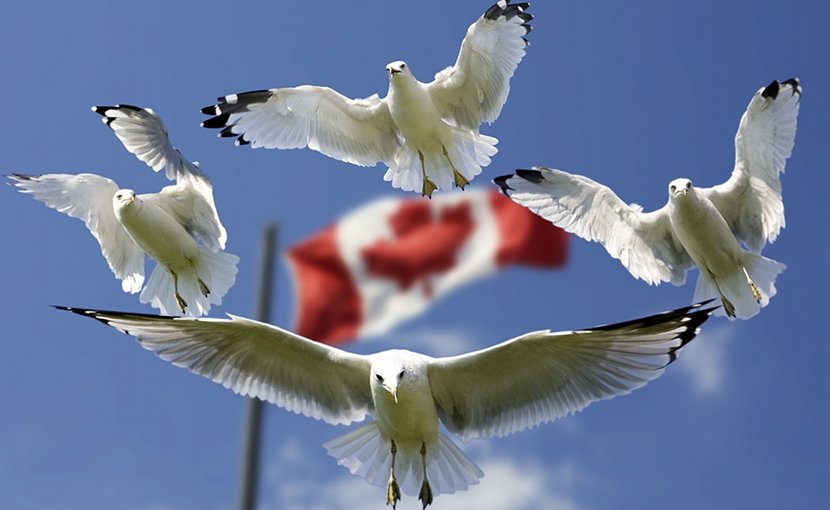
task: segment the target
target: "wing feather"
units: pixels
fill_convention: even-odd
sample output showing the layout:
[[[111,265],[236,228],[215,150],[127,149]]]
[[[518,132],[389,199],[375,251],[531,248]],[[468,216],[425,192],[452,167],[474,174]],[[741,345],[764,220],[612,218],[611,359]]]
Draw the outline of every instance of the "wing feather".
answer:
[[[455,64],[439,72],[428,86],[434,102],[443,116],[461,127],[477,130],[482,122],[492,123],[498,117],[507,98],[510,87],[510,80],[524,55],[527,44],[525,37],[531,30],[529,23],[533,16],[524,11],[529,7],[527,3],[510,4],[508,0],[502,0],[491,7],[475,22],[468,29]]]
[[[171,180],[178,180],[183,176],[202,175],[197,165],[187,160],[178,149],[172,146],[165,126],[160,118],[152,109],[123,104],[112,106],[93,106],[92,111],[102,116],[102,122],[109,126],[128,151],[157,172],[164,168],[167,178]]]
[[[661,375],[664,369],[676,359],[678,350],[694,338],[712,310],[703,303],[640,319],[579,331],[554,333],[543,331],[526,334],[490,348],[459,356],[435,359],[429,365],[429,380],[441,420],[450,431],[460,434],[465,440],[482,437],[499,437],[513,433],[578,412],[593,402],[629,393]]]
[[[684,283],[686,272],[694,264],[672,232],[668,212],[665,207],[653,212],[643,213],[640,207],[626,204],[615,195],[611,189],[586,177],[546,168],[536,168],[532,170],[518,170],[516,175],[497,178],[495,182],[508,197],[558,226],[587,240],[600,242],[612,257],[619,259],[632,275],[654,285],[667,280],[679,286]]]
[[[723,184],[710,188],[698,189],[714,203],[735,234],[751,250],[759,254],[766,242],[774,242],[785,223],[780,176],[793,149],[802,88],[796,78],[782,82],[774,81],[756,92],[743,115],[735,138],[736,156],[734,169],[729,179]]]
[[[201,109],[203,113],[214,116],[201,124],[208,128],[221,128],[220,137],[237,137],[237,144],[249,144],[253,147],[286,149],[307,147],[339,160],[363,166],[372,166],[380,162],[392,162],[399,145],[396,129],[385,101],[376,95],[363,99],[350,99],[329,88],[305,85],[293,88],[281,88],[233,94],[219,98],[219,104]]]
[[[143,347],[175,365],[208,378],[239,394],[258,398],[297,413],[334,424],[346,424],[364,419],[373,409],[369,384],[370,362],[364,357],[318,343],[277,327],[245,318],[229,315],[229,319],[174,317],[101,311],[59,307],[65,310],[98,320],[136,338]]]
[[[82,220],[100,245],[102,253],[115,276],[122,281],[122,288],[125,292],[134,293],[140,291],[144,281],[144,253],[119,223],[114,213],[112,203],[113,196],[119,189],[116,183],[110,179],[93,174],[83,173],[78,175],[62,174],[28,175],[16,174],[9,176],[20,191],[31,195],[51,208],[75,218]]]

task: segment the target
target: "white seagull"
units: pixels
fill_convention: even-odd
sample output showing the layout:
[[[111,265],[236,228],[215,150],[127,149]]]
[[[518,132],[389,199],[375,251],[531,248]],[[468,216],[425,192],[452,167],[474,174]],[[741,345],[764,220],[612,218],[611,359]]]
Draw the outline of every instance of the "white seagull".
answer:
[[[130,294],[141,291],[140,301],[151,305],[166,314],[185,313],[199,316],[208,313],[211,304],[218,304],[235,281],[238,257],[223,251],[228,236],[216,212],[211,183],[170,144],[163,123],[153,111],[129,105],[93,107],[93,111],[104,116],[103,121],[112,128],[128,150],[157,171],[165,167],[168,177],[176,178],[176,184],[164,188],[158,193],[137,195],[132,189],[122,189],[111,179],[90,173],[29,175],[14,174],[9,177],[17,188],[52,208],[83,221],[99,243],[103,254],[116,278],[122,280],[122,289]],[[144,281],[144,253],[158,262],[146,285]]]
[[[489,348],[457,356],[437,358],[405,350],[389,350],[369,355],[354,354],[305,338],[272,325],[231,315],[229,319],[170,317],[58,307],[97,320],[137,338],[141,345],[165,360],[203,376],[240,394],[258,398],[294,412],[333,424],[349,424],[374,415],[373,421],[324,444],[329,454],[352,473],[386,489],[386,502],[394,507],[402,494],[418,495],[425,509],[438,494],[465,490],[484,474],[439,428],[439,423],[464,439],[506,436],[578,412],[593,402],[629,393],[659,376],[677,357],[679,349],[693,339],[713,309],[704,303],[622,323],[581,330],[562,332],[539,331],[528,333]]]
[[[507,196],[565,230],[591,241],[598,241],[636,277],[654,285],[668,280],[677,285],[684,284],[687,270],[696,265],[700,270],[693,303],[719,296],[724,306],[716,314],[747,319],[758,313],[776,293],[775,280],[785,265],[759,255],[766,242],[773,242],[785,224],[780,177],[793,147],[802,88],[796,78],[781,82],[775,81],[757,91],[743,116],[735,139],[736,159],[732,175],[725,183],[709,188],[694,187],[688,178],[675,179],[669,185],[669,202],[661,209],[646,213],[636,204],[627,205],[610,189],[586,177],[541,167],[494,179]]]
[[[351,99],[327,87],[305,85],[292,88],[279,88],[234,94],[218,98],[219,104],[203,108],[202,112],[213,117],[201,123],[206,128],[221,128],[220,137],[235,137],[237,145],[249,144],[253,147],[287,149],[307,147],[333,158],[360,166],[374,166],[380,161],[389,167],[383,178],[395,187],[429,196],[437,189],[463,188],[488,165],[496,151],[497,139],[478,133],[481,122],[493,123],[499,115],[509,93],[509,82],[524,54],[532,16],[526,12],[529,4],[500,0],[468,28],[455,65],[440,71],[429,84],[418,81],[404,61],[388,63],[389,89],[386,97],[373,96],[363,99]]]

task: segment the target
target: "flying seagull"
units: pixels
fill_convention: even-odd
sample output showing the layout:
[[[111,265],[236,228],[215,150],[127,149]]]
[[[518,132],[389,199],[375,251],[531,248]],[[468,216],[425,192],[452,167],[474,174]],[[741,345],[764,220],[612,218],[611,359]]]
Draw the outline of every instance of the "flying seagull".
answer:
[[[374,415],[372,422],[324,444],[329,454],[352,473],[386,489],[386,502],[394,507],[403,492],[420,498],[424,508],[439,494],[465,490],[484,474],[439,428],[439,423],[464,439],[504,436],[576,413],[593,402],[629,393],[657,377],[676,359],[679,350],[694,338],[713,309],[704,303],[618,324],[565,332],[535,331],[479,351],[440,359],[405,350],[389,350],[369,355],[354,354],[311,340],[274,326],[229,314],[230,319],[171,317],[58,307],[97,320],[136,338],[142,346],[165,360],[210,379],[239,394],[259,398],[296,413],[335,424],[349,424]]]
[[[677,286],[685,283],[686,271],[695,265],[701,270],[692,302],[719,297],[724,307],[716,314],[747,319],[758,313],[776,293],[774,282],[786,265],[759,255],[766,242],[773,242],[785,224],[780,177],[793,147],[802,88],[796,78],[782,82],[774,81],[756,92],[743,116],[735,139],[736,159],[732,175],[725,183],[709,188],[694,187],[688,178],[675,179],[668,185],[669,201],[662,209],[646,213],[636,204],[627,205],[610,189],[586,177],[541,167],[494,179],[507,196],[560,227],[588,240],[601,242],[611,256],[620,260],[632,275],[654,285],[668,280]]]
[[[383,178],[395,187],[429,196],[437,189],[463,188],[488,165],[496,151],[497,139],[478,133],[481,122],[493,123],[499,115],[509,93],[509,82],[524,54],[532,16],[526,12],[528,4],[502,0],[492,6],[468,29],[455,64],[439,72],[431,83],[418,82],[406,62],[396,61],[385,66],[390,81],[387,96],[381,99],[377,94],[364,99],[351,99],[327,87],[305,85],[292,88],[278,88],[233,94],[218,98],[218,105],[203,107],[202,112],[213,117],[201,123],[205,128],[221,128],[220,137],[236,137],[236,145],[284,149],[307,147],[333,158],[360,166],[373,166],[382,161],[389,168]]]
[[[218,304],[235,281],[238,256],[223,252],[228,234],[218,218],[210,182],[170,144],[164,125],[153,111],[129,105],[93,107],[129,150],[156,171],[164,167],[169,178],[176,178],[176,184],[164,188],[158,193],[137,195],[132,189],[122,189],[111,179],[90,173],[29,175],[14,174],[9,177],[17,188],[52,208],[83,221],[99,243],[103,254],[116,278],[121,280],[123,292],[140,293],[140,301],[151,305],[166,314],[182,313],[201,315],[208,313],[211,304]],[[145,285],[144,254],[157,261],[157,266]]]

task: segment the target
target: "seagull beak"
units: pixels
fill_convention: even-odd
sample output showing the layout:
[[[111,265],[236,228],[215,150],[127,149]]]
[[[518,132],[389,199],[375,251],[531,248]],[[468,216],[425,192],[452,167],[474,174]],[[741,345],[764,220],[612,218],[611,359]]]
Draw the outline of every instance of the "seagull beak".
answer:
[[[394,75],[399,73],[402,71],[399,69],[392,68],[391,70],[390,68],[390,75]]]
[[[397,387],[391,387],[384,385],[384,386],[389,392],[392,396],[396,405],[398,402],[397,391]]]

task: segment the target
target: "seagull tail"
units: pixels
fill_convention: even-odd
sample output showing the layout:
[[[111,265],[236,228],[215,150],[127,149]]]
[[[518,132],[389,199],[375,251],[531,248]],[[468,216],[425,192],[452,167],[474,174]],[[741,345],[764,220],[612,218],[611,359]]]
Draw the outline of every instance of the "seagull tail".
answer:
[[[209,248],[200,246],[200,253],[192,268],[178,273],[178,290],[186,305],[184,315],[201,316],[209,312],[211,304],[220,305],[223,297],[235,282],[239,258],[235,255],[222,251],[214,253]],[[156,308],[164,315],[178,315],[182,314],[175,297],[175,288],[172,273],[161,264],[157,264],[140,296],[140,302],[147,303]],[[200,282],[204,283],[205,290]]]
[[[382,437],[375,421],[323,444],[329,454],[352,473],[365,479],[373,485],[385,487],[388,481],[391,467],[391,442]],[[436,440],[427,445],[427,474],[433,495],[453,493],[457,491],[465,490],[471,485],[477,484],[484,473],[450,439],[439,432]],[[396,441],[397,452],[395,462],[396,478],[402,491],[409,496],[418,496],[423,479],[420,443]]]
[[[749,252],[744,252],[742,256],[742,263],[761,294],[760,302],[756,300],[744,274],[740,268],[718,283],[721,290],[726,297],[734,305],[736,318],[743,319],[748,319],[759,313],[761,308],[767,306],[770,300],[776,293],[775,282],[778,276],[786,267],[783,263]],[[701,271],[696,287],[693,302],[720,297],[714,283]],[[722,307],[714,311],[713,315],[725,316],[724,308]]]
[[[475,178],[491,161],[491,157],[497,153],[497,139],[474,131],[453,127],[451,141],[448,145],[433,151],[422,152],[427,176],[439,190],[449,190],[456,186],[464,186]],[[405,143],[398,150],[383,179],[391,182],[394,187],[407,191],[421,192],[423,188],[423,175],[418,149]],[[456,178],[456,170],[461,178]]]

